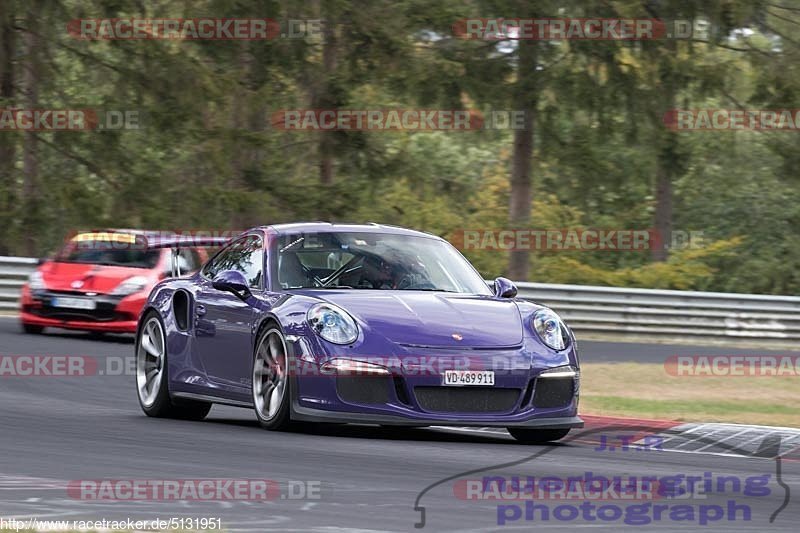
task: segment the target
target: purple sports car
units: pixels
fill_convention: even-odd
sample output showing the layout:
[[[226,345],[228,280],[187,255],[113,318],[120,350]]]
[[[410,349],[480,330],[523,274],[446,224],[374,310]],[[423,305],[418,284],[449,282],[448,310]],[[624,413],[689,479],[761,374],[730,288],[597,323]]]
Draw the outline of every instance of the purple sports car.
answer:
[[[192,277],[167,279],[154,287],[140,316],[135,347],[138,397],[143,411],[150,416],[202,420],[214,403],[253,408],[261,426],[275,431],[295,421],[415,426],[504,426],[518,440],[535,444],[559,439],[584,422],[578,417],[579,365],[574,336],[553,310],[516,298],[516,287],[506,278],[497,278],[491,288],[453,245],[433,235],[386,225],[347,225],[314,222],[256,227],[231,240]]]

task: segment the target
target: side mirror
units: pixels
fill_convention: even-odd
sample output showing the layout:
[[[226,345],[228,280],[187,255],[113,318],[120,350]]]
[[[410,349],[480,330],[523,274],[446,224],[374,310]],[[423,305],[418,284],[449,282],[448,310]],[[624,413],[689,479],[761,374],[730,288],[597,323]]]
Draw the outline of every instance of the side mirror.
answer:
[[[232,293],[243,300],[251,296],[251,292],[247,280],[241,272],[233,270],[227,270],[221,272],[215,276],[212,282],[212,286],[216,289],[222,291],[227,291]]]
[[[494,292],[496,297],[503,298],[512,298],[516,296],[518,291],[516,286],[513,282],[506,278],[502,277],[497,277],[494,282]]]

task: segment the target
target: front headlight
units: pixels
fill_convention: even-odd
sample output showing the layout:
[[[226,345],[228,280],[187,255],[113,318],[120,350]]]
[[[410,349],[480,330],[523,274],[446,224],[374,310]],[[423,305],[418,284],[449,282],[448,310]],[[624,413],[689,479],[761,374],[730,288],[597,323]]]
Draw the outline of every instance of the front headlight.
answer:
[[[312,329],[324,339],[332,343],[339,344],[349,344],[355,341],[358,336],[358,328],[353,318],[346,311],[331,304],[321,303],[313,306],[307,313],[307,320]]]
[[[117,286],[110,294],[116,296],[124,296],[138,292],[144,289],[148,283],[148,278],[141,276],[133,276],[126,279]]]
[[[533,327],[544,344],[554,350],[559,351],[566,349],[570,344],[570,336],[569,331],[558,315],[551,310],[545,308],[537,311],[533,317]]]
[[[320,371],[324,374],[332,374],[350,376],[350,375],[361,376],[359,375],[385,376],[390,375],[390,371],[385,367],[377,364],[355,360],[339,358],[335,358],[325,363],[320,367]]]
[[[29,289],[32,290],[41,290],[46,288],[43,278],[42,274],[37,270],[30,274],[28,281]]]

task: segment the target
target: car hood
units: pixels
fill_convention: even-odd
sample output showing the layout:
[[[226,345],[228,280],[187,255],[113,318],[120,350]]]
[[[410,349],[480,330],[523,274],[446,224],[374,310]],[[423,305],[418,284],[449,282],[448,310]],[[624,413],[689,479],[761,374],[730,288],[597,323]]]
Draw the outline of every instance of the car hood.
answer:
[[[345,309],[369,329],[382,335],[392,342],[405,345],[440,347],[501,347],[519,345],[523,337],[523,328],[519,310],[513,301],[497,299],[491,297],[414,291],[347,292],[315,291],[315,296]]]
[[[110,292],[123,281],[129,277],[138,275],[150,278],[153,273],[147,269],[115,266],[97,265],[82,263],[54,262],[47,262],[39,268],[47,289],[59,291],[73,291],[106,293]],[[74,284],[80,283],[80,286],[74,286]]]

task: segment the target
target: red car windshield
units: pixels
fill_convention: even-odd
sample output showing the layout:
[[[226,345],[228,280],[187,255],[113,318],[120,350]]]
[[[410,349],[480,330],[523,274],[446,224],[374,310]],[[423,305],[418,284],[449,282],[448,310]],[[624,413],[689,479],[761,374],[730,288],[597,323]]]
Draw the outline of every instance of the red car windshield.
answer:
[[[53,259],[58,262],[80,263],[150,269],[155,268],[159,261],[161,250],[155,250],[139,249],[135,246],[126,246],[122,243],[108,240],[85,240],[79,241],[71,240]]]

